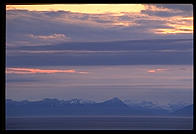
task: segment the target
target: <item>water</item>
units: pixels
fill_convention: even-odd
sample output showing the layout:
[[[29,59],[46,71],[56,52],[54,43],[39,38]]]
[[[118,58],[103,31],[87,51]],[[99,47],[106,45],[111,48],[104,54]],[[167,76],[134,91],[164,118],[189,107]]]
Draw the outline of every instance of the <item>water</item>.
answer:
[[[6,129],[9,130],[189,130],[193,129],[193,118],[187,117],[13,117],[11,118],[7,118],[6,121]]]

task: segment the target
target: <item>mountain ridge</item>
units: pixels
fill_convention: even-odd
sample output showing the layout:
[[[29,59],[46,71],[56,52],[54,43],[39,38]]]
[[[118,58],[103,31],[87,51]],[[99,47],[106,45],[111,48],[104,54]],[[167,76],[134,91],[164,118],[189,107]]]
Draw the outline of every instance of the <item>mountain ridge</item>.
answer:
[[[116,97],[115,97],[102,102],[85,101],[83,102],[82,103],[81,99],[73,98],[75,99],[67,100],[62,100],[46,98],[42,100],[38,101],[30,101],[26,100],[22,101],[15,101],[10,99],[6,99],[6,116],[23,116],[23,115],[27,116],[40,115],[38,116],[55,115],[175,115],[179,116],[183,115],[186,116],[190,116],[194,113],[191,113],[191,110],[188,106],[188,109],[185,108],[184,112],[172,112],[162,109],[158,109],[151,107],[143,107],[138,105],[134,106],[130,106],[124,103],[123,101]],[[181,111],[183,111],[182,108]],[[193,103],[192,106],[193,108]]]

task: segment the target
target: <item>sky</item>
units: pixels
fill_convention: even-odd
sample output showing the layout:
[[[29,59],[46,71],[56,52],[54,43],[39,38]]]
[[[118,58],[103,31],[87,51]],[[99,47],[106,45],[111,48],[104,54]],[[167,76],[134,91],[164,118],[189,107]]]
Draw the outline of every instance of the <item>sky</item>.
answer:
[[[57,98],[64,99],[79,98],[99,101],[108,99],[114,97],[119,97],[120,99],[145,100],[161,103],[181,102],[192,103],[193,91],[192,81],[193,63],[193,6],[190,4],[57,4],[49,5],[6,5],[6,98],[18,100],[26,99],[31,100],[46,98]]]

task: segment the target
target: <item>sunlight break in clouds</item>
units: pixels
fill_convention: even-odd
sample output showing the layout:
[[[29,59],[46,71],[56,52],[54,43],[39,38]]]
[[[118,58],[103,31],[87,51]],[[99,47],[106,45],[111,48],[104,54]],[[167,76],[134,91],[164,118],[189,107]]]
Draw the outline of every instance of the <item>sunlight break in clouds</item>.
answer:
[[[149,73],[154,73],[162,71],[167,71],[169,69],[163,69],[159,68],[157,69],[153,69],[146,71]]]
[[[144,9],[144,5],[140,4],[51,4],[49,5],[8,5],[6,6],[6,10],[13,10],[17,9],[21,10],[36,11],[58,11],[60,10],[74,12],[84,13],[91,14],[101,14],[108,13],[121,14],[121,12],[139,12]]]
[[[77,72],[73,69],[69,70],[53,70],[49,69],[51,70],[47,69],[42,69],[28,68],[6,68],[6,73],[15,74],[36,74],[40,73],[38,74],[42,73],[46,74],[57,73],[75,73]]]
[[[169,22],[165,24],[170,27],[172,28],[159,28],[152,30],[155,34],[184,34],[182,33],[186,34],[190,34],[193,33],[193,17],[189,17],[175,16],[176,17],[171,17],[169,21],[167,21]]]
[[[50,4],[46,5],[7,5],[6,20],[7,33],[6,36],[7,44],[14,46],[20,45],[27,46],[50,45],[65,42],[84,42],[125,40],[132,40],[153,39],[168,38],[192,39],[193,29],[193,21],[192,4],[187,4],[188,7],[184,8],[182,7],[187,5],[175,4],[159,4],[161,5],[153,4],[84,4]],[[169,8],[168,5],[173,6],[173,8]],[[24,30],[18,30],[16,29],[26,29]]]

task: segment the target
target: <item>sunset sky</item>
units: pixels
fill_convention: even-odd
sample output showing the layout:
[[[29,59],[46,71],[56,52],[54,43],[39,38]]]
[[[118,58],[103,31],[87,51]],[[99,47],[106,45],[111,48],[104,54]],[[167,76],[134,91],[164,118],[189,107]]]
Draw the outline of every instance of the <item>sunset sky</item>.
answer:
[[[192,103],[193,91],[192,81],[193,61],[193,6],[190,4],[58,4],[52,4],[48,5],[6,5],[6,98],[18,100],[28,99],[33,100],[45,98],[58,98],[63,99],[78,98],[95,100],[100,101],[114,97],[118,97],[122,99],[139,100],[146,100],[164,104],[174,102]]]

